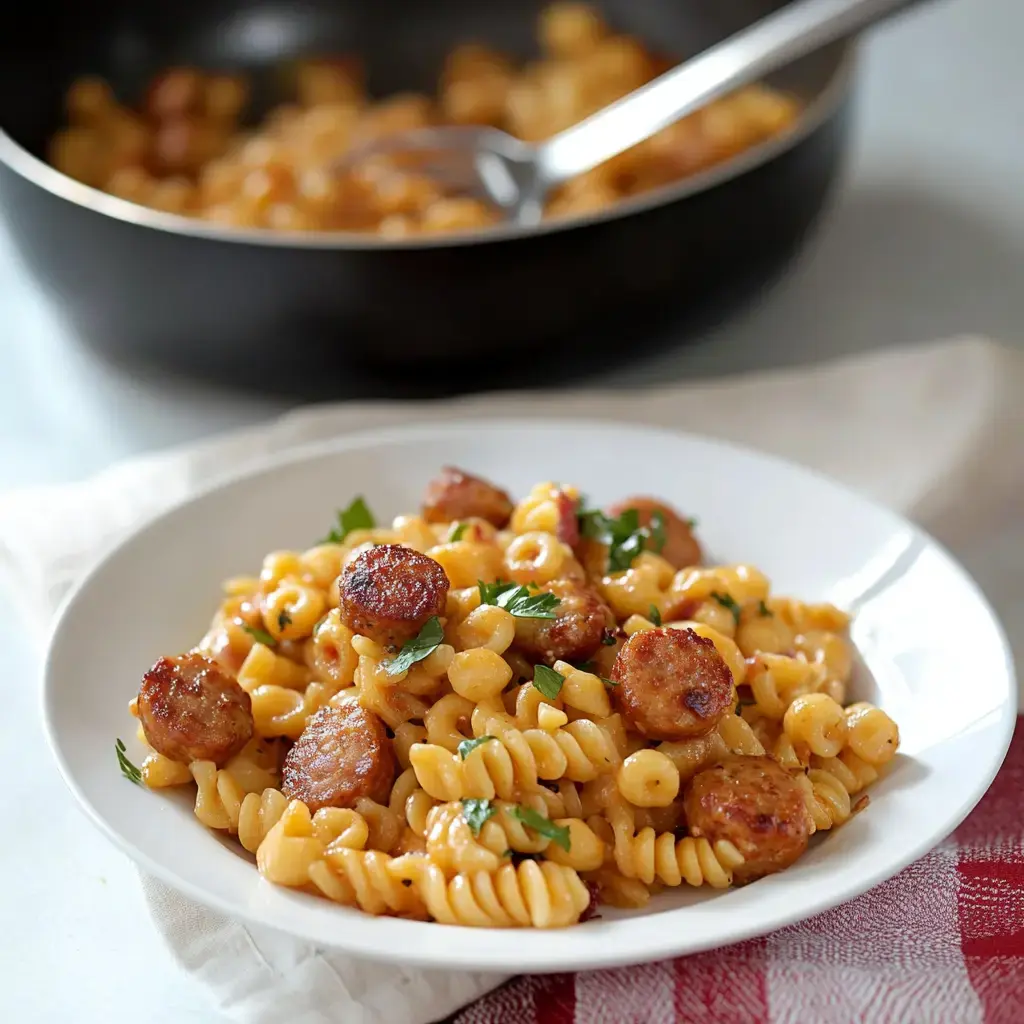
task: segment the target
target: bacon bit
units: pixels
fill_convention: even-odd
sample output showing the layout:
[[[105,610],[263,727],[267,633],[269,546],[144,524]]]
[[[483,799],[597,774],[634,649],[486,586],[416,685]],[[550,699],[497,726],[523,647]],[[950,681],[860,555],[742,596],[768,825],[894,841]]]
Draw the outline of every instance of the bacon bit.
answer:
[[[558,513],[558,522],[556,528],[556,535],[559,540],[573,548],[577,546],[580,540],[579,525],[577,517],[578,501],[572,498],[564,492],[558,491],[555,500]]]

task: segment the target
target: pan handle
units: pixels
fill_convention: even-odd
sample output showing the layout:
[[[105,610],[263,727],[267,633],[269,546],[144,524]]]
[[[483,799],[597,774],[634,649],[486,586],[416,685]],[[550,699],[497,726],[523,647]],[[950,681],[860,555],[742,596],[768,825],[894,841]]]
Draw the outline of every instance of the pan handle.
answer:
[[[641,142],[715,98],[774,71],[834,41],[854,33],[913,3],[915,0],[796,0],[543,143],[537,151],[539,177],[547,189],[593,168]]]

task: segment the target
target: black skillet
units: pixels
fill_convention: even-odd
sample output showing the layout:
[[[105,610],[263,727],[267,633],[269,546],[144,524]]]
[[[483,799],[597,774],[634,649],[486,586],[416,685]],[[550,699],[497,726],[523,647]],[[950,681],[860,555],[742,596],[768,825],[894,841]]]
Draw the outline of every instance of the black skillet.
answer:
[[[699,176],[621,204],[603,215],[538,228],[396,242],[355,235],[235,232],[125,204],[66,178],[40,160],[46,141],[61,122],[63,91],[76,75],[99,72],[113,82],[122,100],[133,101],[153,73],[171,64],[266,70],[297,54],[355,51],[366,57],[373,93],[432,86],[445,51],[472,38],[529,56],[540,2],[457,0],[310,0],[259,4],[228,0],[98,0],[86,5],[59,0],[36,0],[22,8],[0,43],[0,209],[28,265],[84,341],[116,359],[141,360],[197,374],[291,388],[314,379],[318,393],[331,393],[354,367],[371,363],[410,391],[543,383],[613,356],[631,355],[659,323],[693,326],[722,315],[779,271],[812,224],[835,176],[847,135],[854,44],[835,44],[787,68],[771,81],[797,94],[807,108],[796,131]],[[771,0],[718,0],[713,4],[660,0],[598,2],[615,28],[640,36],[659,51],[686,57],[782,5]]]

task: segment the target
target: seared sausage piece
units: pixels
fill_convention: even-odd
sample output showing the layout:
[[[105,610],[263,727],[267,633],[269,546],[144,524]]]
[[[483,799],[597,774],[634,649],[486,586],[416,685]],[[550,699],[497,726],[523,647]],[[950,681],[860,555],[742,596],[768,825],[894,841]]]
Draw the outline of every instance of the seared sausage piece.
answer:
[[[359,797],[367,797],[381,804],[387,804],[396,772],[396,759],[384,723],[373,713],[353,702],[338,707],[324,706],[310,717],[301,735],[286,756],[282,770],[282,791],[288,798],[303,801],[312,813],[323,807],[351,807]]]
[[[221,765],[241,750],[252,736],[254,728],[250,696],[216,662],[195,651],[178,656],[160,658],[143,677],[137,704],[139,717],[148,743],[159,753],[175,761],[186,763],[196,760],[209,760]]]
[[[683,801],[687,821],[692,833],[706,838],[713,844],[721,840],[732,842],[745,858],[745,863],[733,872],[737,882],[747,882],[789,867],[806,849],[809,836],[808,816],[802,791],[789,773],[768,756],[733,758],[697,774],[685,788]]]
[[[429,618],[444,613],[450,582],[440,564],[415,550],[399,545],[379,545],[365,550],[345,567],[340,580],[340,618],[353,632],[364,635],[384,645],[400,645],[416,635]]]
[[[441,474],[429,483],[424,494],[422,509],[424,519],[428,522],[446,522],[473,517],[480,518],[499,528],[506,526],[513,511],[513,503],[507,493],[486,481],[453,467],[443,467]]]
[[[634,730],[652,739],[679,740],[703,735],[710,731],[731,706],[734,694],[732,673],[712,642],[690,629],[661,628],[634,633],[620,649],[611,673],[611,679],[619,685],[612,690],[620,710]]]
[[[663,519],[665,534],[665,544],[659,554],[677,568],[682,568],[700,564],[702,557],[702,551],[699,543],[694,536],[690,523],[670,506],[655,498],[644,496],[634,496],[617,503],[607,511],[610,516],[616,517],[629,509],[637,509],[640,526],[649,526],[653,512],[660,512]]]
[[[543,589],[559,597],[560,603],[553,609],[554,619],[516,618],[514,648],[529,659],[552,664],[559,659],[571,662],[585,661],[599,649],[606,632],[615,629],[614,617],[597,593],[576,581],[558,580],[545,585]]]

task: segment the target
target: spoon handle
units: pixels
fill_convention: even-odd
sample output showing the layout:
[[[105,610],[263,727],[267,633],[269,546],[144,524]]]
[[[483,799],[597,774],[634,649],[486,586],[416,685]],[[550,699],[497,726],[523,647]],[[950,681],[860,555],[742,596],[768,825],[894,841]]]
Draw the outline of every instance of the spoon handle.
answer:
[[[642,141],[710,101],[743,84],[747,84],[827,44],[852,33],[909,4],[912,0],[797,0],[721,42],[540,145],[537,151],[539,177],[547,188],[592,169]]]

